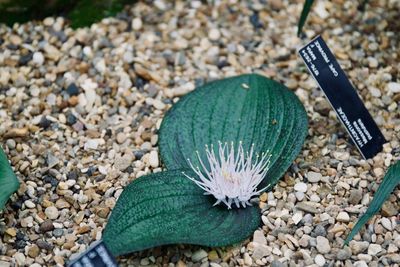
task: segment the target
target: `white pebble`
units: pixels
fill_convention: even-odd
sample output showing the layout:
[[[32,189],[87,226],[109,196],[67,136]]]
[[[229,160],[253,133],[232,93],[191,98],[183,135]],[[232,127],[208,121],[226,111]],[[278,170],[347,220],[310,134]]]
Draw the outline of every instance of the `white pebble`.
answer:
[[[35,208],[35,204],[30,200],[26,200],[24,203],[27,208]]]
[[[349,214],[346,212],[342,211],[341,213],[340,211],[336,218],[337,221],[342,222],[349,222],[350,220]]]
[[[52,206],[45,208],[45,214],[49,219],[54,220],[58,218],[59,214],[59,212],[57,208],[53,206]]]
[[[214,41],[218,40],[221,36],[220,31],[218,29],[214,28],[212,29],[211,29],[208,35],[209,39]]]
[[[399,93],[400,91],[400,83],[390,82],[387,84],[387,88],[390,92],[395,93]]]
[[[302,212],[296,212],[293,216],[292,218],[293,222],[297,225],[301,220],[303,217],[303,216]]]
[[[373,256],[377,255],[381,250],[382,252],[382,247],[378,244],[370,244],[368,248],[368,254]]]
[[[381,222],[382,226],[387,229],[387,230],[392,231],[392,224],[391,222],[388,218],[384,217],[383,217],[380,222]]]
[[[324,265],[326,262],[325,258],[320,254],[317,254],[315,257],[314,262],[319,266],[324,266]]]
[[[43,64],[45,60],[45,59],[42,53],[40,52],[35,52],[33,55],[32,59],[33,63],[39,66],[43,65]]]
[[[306,191],[307,193],[307,185],[305,183],[301,182],[300,182],[296,184],[295,183],[294,190],[296,191],[305,193]]]
[[[329,253],[331,249],[328,239],[322,236],[317,236],[316,240],[317,246],[316,245],[318,252],[320,252],[322,254]]]
[[[141,29],[143,24],[141,19],[139,18],[135,18],[132,20],[132,24],[131,25],[133,30],[137,30],[136,31]]]
[[[320,173],[315,172],[311,171],[307,173],[307,177],[308,181],[312,183],[316,183],[320,181],[322,178],[322,174]]]
[[[159,166],[159,159],[157,151],[151,151],[150,154],[149,159],[149,163],[151,167],[155,168]]]

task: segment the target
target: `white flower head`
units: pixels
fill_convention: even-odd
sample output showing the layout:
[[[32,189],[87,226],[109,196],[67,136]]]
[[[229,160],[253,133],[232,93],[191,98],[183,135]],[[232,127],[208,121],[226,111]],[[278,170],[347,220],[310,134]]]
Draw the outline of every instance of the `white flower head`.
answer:
[[[217,200],[214,205],[224,203],[230,210],[233,203],[239,208],[241,203],[242,207],[251,206],[250,199],[267,189],[269,185],[257,191],[257,187],[262,181],[269,169],[271,154],[267,152],[260,154],[254,153],[254,143],[251,147],[250,151],[245,152],[240,141],[236,152],[233,141],[230,146],[226,143],[219,142],[218,150],[215,154],[213,144],[210,150],[206,144],[205,149],[209,167],[207,168],[202,160],[198,151],[196,151],[198,159],[202,169],[198,166],[194,166],[188,158],[189,164],[199,178],[191,177],[184,173],[185,176],[194,182],[206,192],[203,194],[213,195]]]

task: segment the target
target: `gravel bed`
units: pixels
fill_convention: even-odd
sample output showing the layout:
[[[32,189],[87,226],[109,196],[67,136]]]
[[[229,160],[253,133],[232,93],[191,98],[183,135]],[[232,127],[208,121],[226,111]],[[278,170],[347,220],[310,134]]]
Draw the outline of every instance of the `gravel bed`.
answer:
[[[400,190],[394,192],[382,209],[354,239],[348,247],[343,247],[344,239],[355,222],[366,209],[388,166],[399,158],[400,44],[399,0],[372,0],[364,13],[357,11],[357,1],[318,1],[307,23],[305,34],[309,39],[320,32],[336,55],[388,141],[382,152],[372,159],[363,160],[297,54],[297,49],[306,42],[296,37],[297,24],[303,1],[249,1],[221,0],[209,5],[199,1],[178,1],[174,4],[158,0],[152,4],[141,2],[127,8],[115,18],[105,19],[89,28],[72,30],[63,18],[51,18],[10,27],[0,26],[0,140],[14,167],[22,184],[0,217],[0,266],[63,266],[72,255],[84,251],[90,243],[100,238],[108,217],[124,187],[135,178],[162,169],[157,146],[157,130],[166,111],[182,96],[207,81],[243,73],[257,72],[281,82],[296,93],[306,108],[309,118],[309,135],[300,155],[273,191],[260,196],[263,224],[249,240],[231,247],[213,249],[180,245],[157,248],[118,258],[120,266],[210,266],[214,267],[241,266],[400,266],[400,222],[398,217]]]

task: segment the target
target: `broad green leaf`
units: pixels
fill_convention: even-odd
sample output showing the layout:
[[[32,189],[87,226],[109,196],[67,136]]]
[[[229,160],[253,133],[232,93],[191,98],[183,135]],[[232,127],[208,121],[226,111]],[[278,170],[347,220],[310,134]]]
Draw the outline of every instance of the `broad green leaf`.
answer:
[[[346,246],[352,239],[368,221],[371,217],[375,215],[381,208],[384,203],[388,198],[395,188],[400,182],[400,162],[397,162],[396,164],[390,167],[378,189],[375,193],[375,195],[369,206],[367,210],[361,217],[353,228],[348,236],[345,241]]]
[[[301,14],[300,19],[298,25],[298,30],[297,34],[299,37],[302,32],[302,29],[305,23],[312,6],[314,2],[314,0],[305,0]]]
[[[0,210],[2,209],[12,193],[13,193],[18,189],[19,185],[18,179],[17,178],[13,171],[3,150],[0,147]]]
[[[249,151],[252,144],[254,144],[254,151],[260,153],[268,151],[272,154],[270,168],[264,180],[258,188],[275,184],[284,173],[298,154],[304,142],[307,132],[307,117],[304,108],[294,93],[281,84],[257,74],[248,74],[212,82],[196,89],[185,96],[174,105],[165,116],[160,128],[159,139],[160,155],[167,169],[174,169],[189,168],[188,159],[192,162],[194,166],[199,165],[196,150],[204,162],[207,162],[205,154],[205,146],[212,144],[217,147],[219,140],[223,142],[233,142],[237,145],[242,142],[245,151]]]
[[[126,187],[119,198],[113,211],[103,234],[103,240],[114,255],[120,255],[161,245],[178,243],[211,246],[226,246],[244,240],[256,230],[260,223],[260,212],[258,207],[254,206],[243,209],[228,209],[222,206],[212,206],[215,201],[211,196],[204,195],[204,191],[183,175],[181,170],[176,170],[157,173],[138,178]],[[190,174],[190,169],[184,172]]]

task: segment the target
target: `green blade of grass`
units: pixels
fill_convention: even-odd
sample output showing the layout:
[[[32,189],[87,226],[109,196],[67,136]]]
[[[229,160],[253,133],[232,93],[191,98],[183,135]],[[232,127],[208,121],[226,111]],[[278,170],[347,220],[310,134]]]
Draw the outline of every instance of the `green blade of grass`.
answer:
[[[346,239],[344,244],[347,245],[352,239],[359,231],[363,225],[367,223],[370,218],[380,210],[383,204],[388,198],[395,188],[400,182],[400,160],[395,165],[391,166],[386,174],[383,179],[383,180],[375,194],[375,196],[371,202],[367,210],[361,217],[357,222]]]
[[[298,25],[298,30],[297,34],[299,37],[302,32],[302,29],[305,23],[312,6],[314,2],[314,0],[306,0],[304,3],[303,9],[301,13],[300,19]]]

